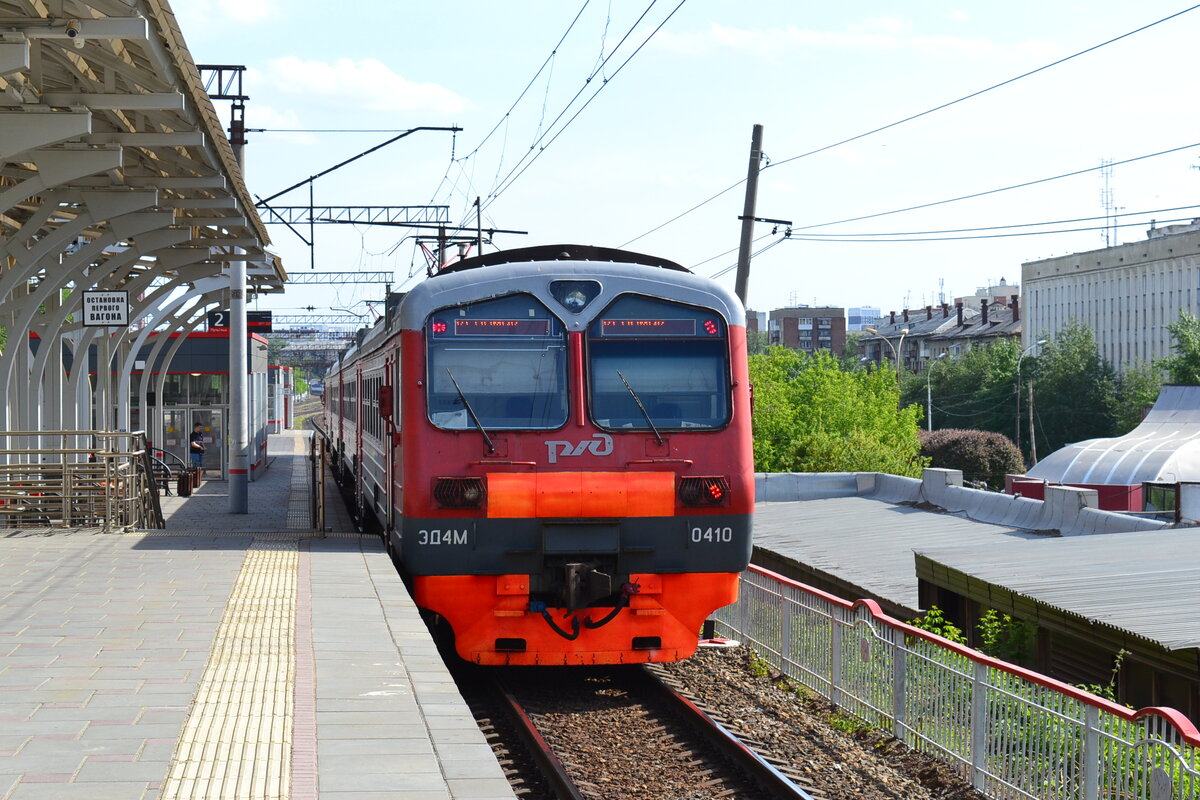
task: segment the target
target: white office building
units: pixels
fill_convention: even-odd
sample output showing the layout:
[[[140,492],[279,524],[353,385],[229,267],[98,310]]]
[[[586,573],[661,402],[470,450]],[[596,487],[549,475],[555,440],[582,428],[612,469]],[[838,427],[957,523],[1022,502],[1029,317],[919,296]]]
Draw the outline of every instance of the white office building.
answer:
[[[1101,355],[1118,370],[1172,355],[1172,337],[1166,326],[1178,320],[1181,310],[1197,315],[1200,304],[1200,218],[1191,223],[1149,230],[1146,240],[1104,249],[1024,263],[1022,267],[1024,329],[1023,338],[1025,347],[1040,338],[1052,339],[1074,320],[1093,329]]]

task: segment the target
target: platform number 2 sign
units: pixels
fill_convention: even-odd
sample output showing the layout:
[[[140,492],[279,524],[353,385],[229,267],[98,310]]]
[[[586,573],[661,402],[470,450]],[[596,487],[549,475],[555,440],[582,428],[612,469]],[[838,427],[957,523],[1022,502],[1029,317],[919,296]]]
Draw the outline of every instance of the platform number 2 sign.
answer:
[[[209,329],[218,328],[228,328],[230,323],[230,312],[227,310],[210,311],[207,316],[207,324]]]

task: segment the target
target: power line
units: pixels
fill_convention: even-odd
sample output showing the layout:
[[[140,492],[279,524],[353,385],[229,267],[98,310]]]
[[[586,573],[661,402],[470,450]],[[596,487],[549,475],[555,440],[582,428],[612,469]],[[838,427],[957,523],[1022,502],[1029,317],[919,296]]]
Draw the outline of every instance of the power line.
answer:
[[[795,241],[822,242],[879,243],[887,243],[951,241],[1003,238],[1096,231],[1118,227],[1139,227],[1148,223],[1144,221],[1112,225],[1072,228],[1038,231],[1028,231],[960,236],[888,238],[826,238],[824,234],[794,234],[789,238]],[[1160,221],[1165,223],[1190,222],[1191,218],[1180,218]]]
[[[1044,71],[1091,52],[1129,37],[1194,10],[1200,7],[1200,3],[1155,21],[1032,70],[921,112],[820,148],[775,162],[771,166],[776,167],[855,141],[944,109]]]
[[[1017,76],[910,116],[819,148],[769,164],[763,170],[780,166],[855,141],[928,115],[1046,70],[1088,53],[1136,34],[1199,8],[1198,4],[1073,54]],[[747,179],[743,178],[730,186],[678,215],[630,240],[620,247],[625,247],[679,220],[745,183]]]
[[[1106,168],[1110,165],[1100,165],[1039,179],[1032,180],[1016,184],[894,210],[815,224],[793,226],[793,230],[800,231],[875,218],[927,208],[1031,186],[1080,175]],[[1200,142],[1190,144],[1139,156],[1112,163],[1113,166],[1127,164],[1142,160],[1178,152],[1200,146]]]
[[[725,251],[692,265],[688,268],[694,271],[698,267],[739,250],[740,246]],[[775,234],[774,229],[771,233],[763,234],[752,241],[751,244],[754,244]]]
[[[1120,214],[1016,224],[919,231],[906,231],[871,233],[829,233],[821,232],[815,235],[840,238],[859,237],[914,236],[985,231],[1064,224],[1110,219],[1114,216],[1119,217],[1140,216],[1150,214],[1174,212],[1200,208],[1200,205],[1185,206],[1129,212]]]
[[[549,130],[531,145],[530,149],[509,173],[497,188],[490,193],[485,208],[501,196],[571,125],[590,104],[623,70],[630,62],[688,0],[681,0],[678,4],[647,36],[610,76],[604,78],[597,89],[571,117],[567,122],[563,124],[545,144],[538,145],[548,134]],[[592,79],[618,51],[636,27],[658,0],[653,0],[650,4],[609,55],[585,82],[579,91],[566,105],[551,125],[552,129],[586,88]],[[525,161],[524,167],[519,166]]]
[[[758,250],[751,253],[751,258],[756,257],[785,241],[786,237],[782,237],[766,245]],[[710,275],[710,278],[715,279],[720,277],[737,268],[737,262],[720,270]]]

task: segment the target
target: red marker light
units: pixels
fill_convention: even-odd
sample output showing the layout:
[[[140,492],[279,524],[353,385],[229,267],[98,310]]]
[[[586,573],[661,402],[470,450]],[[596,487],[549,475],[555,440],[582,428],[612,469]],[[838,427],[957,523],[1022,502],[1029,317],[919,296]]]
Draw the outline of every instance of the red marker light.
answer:
[[[722,487],[716,483],[711,483],[708,488],[710,496],[715,500],[720,500],[723,496],[724,493]]]
[[[434,334],[439,334],[447,332],[447,324],[442,321],[438,320],[433,322],[431,327]]]
[[[711,335],[716,335],[719,329],[715,322],[711,320],[704,321],[704,328],[707,333]]]

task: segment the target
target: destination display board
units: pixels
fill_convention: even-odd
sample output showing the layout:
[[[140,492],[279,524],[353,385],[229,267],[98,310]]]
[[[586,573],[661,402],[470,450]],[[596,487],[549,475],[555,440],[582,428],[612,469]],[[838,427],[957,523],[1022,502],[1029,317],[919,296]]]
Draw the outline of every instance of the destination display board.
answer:
[[[529,318],[523,319],[492,319],[454,318],[452,326],[441,320],[435,319],[430,326],[432,333],[437,337],[454,336],[524,336],[544,337],[550,335],[550,321],[546,319]]]

